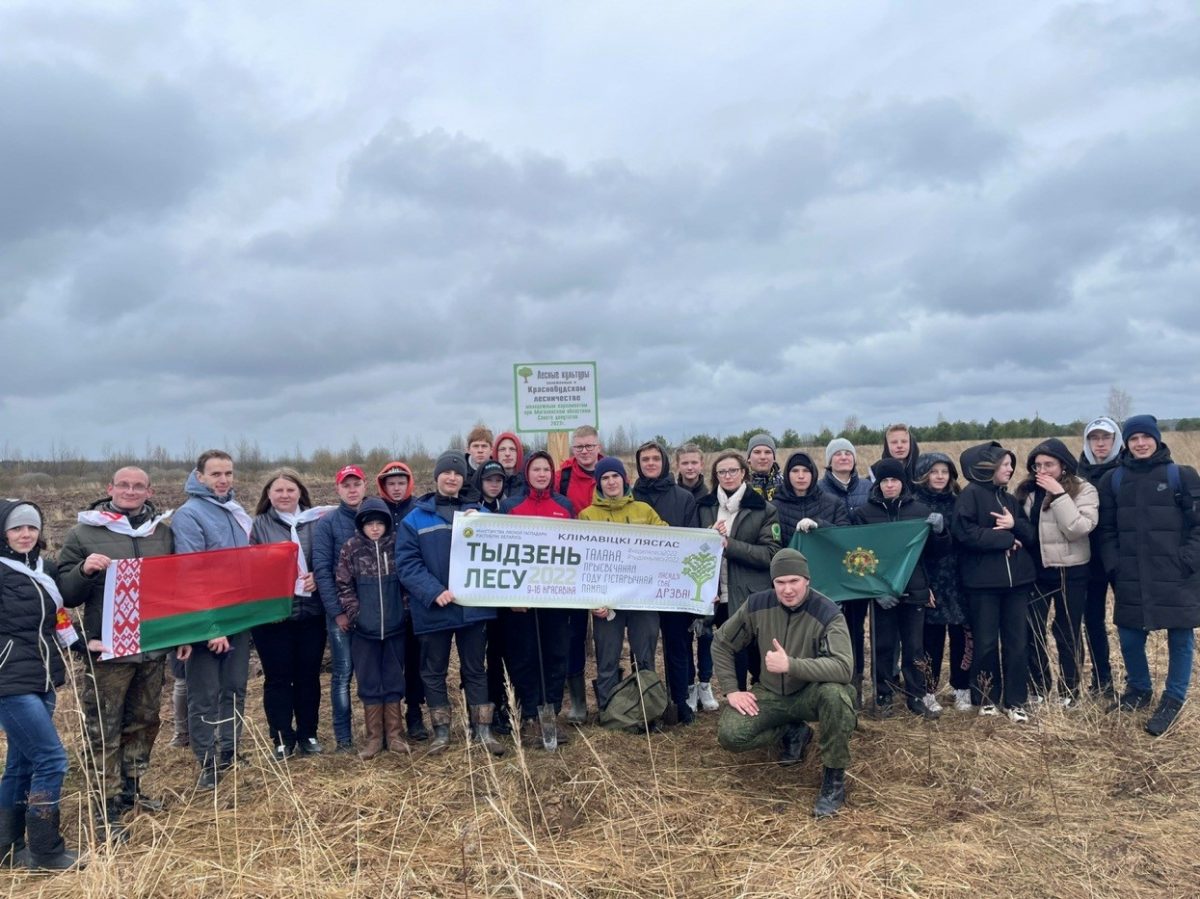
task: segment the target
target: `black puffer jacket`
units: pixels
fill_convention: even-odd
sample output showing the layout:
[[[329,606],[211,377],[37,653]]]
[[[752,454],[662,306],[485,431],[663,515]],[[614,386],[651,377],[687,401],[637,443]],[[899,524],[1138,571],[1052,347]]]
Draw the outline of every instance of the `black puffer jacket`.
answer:
[[[33,578],[0,564],[0,697],[47,692],[63,684],[65,679],[65,667],[55,635],[56,607],[53,599]],[[36,564],[40,551],[36,548],[28,556],[16,554],[4,541],[0,548],[0,554],[25,566]],[[26,501],[0,500],[0,523],[4,522],[15,507]],[[43,571],[57,582],[59,569],[51,560],[43,559]]]
[[[992,472],[1006,454],[1016,464],[1015,454],[993,441],[968,448],[960,456],[964,476],[969,482],[956,501],[952,525],[952,535],[959,545],[960,570],[964,586],[969,589],[1004,589],[1032,585],[1037,577],[1031,551],[1035,546],[1036,534],[1020,503],[1004,487],[992,483]],[[992,513],[1001,513],[1006,509],[1013,514],[1014,524],[1012,530],[997,530]]]
[[[1179,466],[1181,489],[1179,497],[1169,487],[1167,465],[1172,461],[1169,448],[1162,442],[1149,459],[1137,460],[1127,453],[1121,457],[1123,473],[1118,491],[1113,489],[1114,470],[1105,475],[1099,488],[1101,547],[1104,568],[1115,581],[1114,622],[1116,626],[1149,630],[1200,627],[1200,526],[1200,477],[1191,466]]]
[[[930,513],[929,507],[915,498],[906,481],[900,495],[892,500],[884,499],[879,482],[873,486],[867,503],[855,509],[851,516],[852,524],[861,525],[926,519]],[[929,581],[927,573],[926,560],[942,554],[949,541],[949,534],[944,530],[941,536],[930,532],[920,559],[914,568],[902,597],[903,601],[914,605],[925,606],[929,601]]]
[[[850,524],[845,504],[835,497],[820,490],[818,486],[819,476],[816,464],[808,454],[803,452],[794,452],[789,457],[783,471],[783,482],[772,501],[779,513],[783,546],[789,546],[799,522],[807,517],[816,521],[819,528],[842,526]],[[811,485],[804,496],[797,495],[790,481],[790,473],[795,467],[803,465],[812,475]]]
[[[966,604],[960,573],[957,542],[952,538],[937,557],[927,560],[926,569],[930,588],[936,598],[934,607],[926,611],[926,622],[932,624],[961,625],[967,623]],[[943,491],[934,491],[926,485],[917,484],[913,494],[933,512],[943,515],[946,531],[952,534],[954,509],[958,495],[949,487]],[[947,454],[938,452],[922,453],[918,460],[916,474],[919,482],[937,462],[947,464],[953,482],[957,483],[959,476],[957,467]]]
[[[1121,464],[1121,455],[1119,451],[1113,453],[1109,459],[1093,462],[1090,458],[1085,434],[1085,450],[1080,454],[1077,466],[1078,475],[1088,481],[1099,493],[1102,478]],[[1089,535],[1091,543],[1091,559],[1089,565],[1088,577],[1092,580],[1108,580],[1102,559],[1100,526],[1098,525]]]
[[[699,527],[696,500],[691,491],[677,485],[671,476],[667,451],[662,445],[653,440],[639,447],[636,454],[638,478],[631,489],[634,498],[651,506],[670,527]],[[644,476],[641,468],[640,455],[646,448],[656,448],[662,456],[663,464],[661,475],[652,479]]]

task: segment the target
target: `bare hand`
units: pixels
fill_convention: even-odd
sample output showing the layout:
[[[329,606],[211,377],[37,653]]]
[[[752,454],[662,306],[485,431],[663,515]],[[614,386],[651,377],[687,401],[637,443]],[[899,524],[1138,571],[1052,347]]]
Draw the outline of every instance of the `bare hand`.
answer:
[[[340,613],[335,618],[335,622],[340,630],[344,633],[349,632],[351,626],[349,616],[345,613]]]
[[[190,644],[183,645],[176,648],[176,659],[181,662],[187,661],[192,652],[192,648]]]
[[[111,563],[111,558],[103,554],[97,553],[92,553],[87,556],[84,561],[82,567],[83,574],[90,575],[106,570]]]
[[[314,574],[310,572],[303,576],[302,584],[305,591],[310,593],[315,592],[317,588]]]
[[[716,521],[712,527],[716,531],[723,536],[727,536],[727,524],[723,521]]]
[[[1043,489],[1048,495],[1057,496],[1063,494],[1065,490],[1061,483],[1056,479],[1043,472],[1039,472],[1036,476],[1036,480],[1037,486]]]
[[[929,592],[929,598],[928,607],[932,608],[936,608],[936,597],[932,589]]]
[[[92,638],[87,643],[87,648],[90,652],[97,653],[109,653],[111,652],[107,646],[105,646],[101,640]]]
[[[602,608],[593,609],[592,613],[596,618],[606,619],[609,611],[607,607],[600,607]]]
[[[207,645],[209,650],[215,654],[222,654],[230,651],[230,644],[227,637],[217,637],[208,641]]]
[[[448,589],[439,594],[435,599],[435,604],[440,607],[443,607],[453,602],[455,598],[452,592]]]
[[[758,715],[758,707],[756,698],[752,692],[746,691],[738,691],[726,694],[726,698],[730,706],[743,715],[753,717]]]
[[[1015,524],[1014,517],[1011,510],[1006,509],[1003,513],[993,512],[989,513],[995,520],[994,529],[1011,530]]]
[[[787,672],[789,667],[789,660],[787,654],[776,638],[772,640],[773,649],[767,652],[765,656],[765,663],[768,671],[775,674],[783,674]]]

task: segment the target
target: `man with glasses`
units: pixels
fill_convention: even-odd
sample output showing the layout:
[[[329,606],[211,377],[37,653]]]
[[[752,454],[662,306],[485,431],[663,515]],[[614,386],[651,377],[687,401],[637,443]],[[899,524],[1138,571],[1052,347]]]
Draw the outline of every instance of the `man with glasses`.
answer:
[[[161,650],[99,662],[104,601],[105,571],[113,560],[162,556],[173,552],[172,530],[151,500],[154,494],[147,472],[132,466],[116,470],[107,488],[107,494],[78,515],[78,523],[69,531],[59,554],[60,586],[66,606],[82,606],[81,633],[89,651],[80,697],[90,749],[92,808],[98,833],[107,838],[121,837],[120,815],[138,805],[147,810],[159,810],[162,804],[148,799],[140,791],[140,782],[149,766],[151,751],[160,726],[160,704],[167,650]]]
[[[598,461],[604,458],[597,430],[587,425],[577,428],[573,433],[571,458],[563,462],[556,478],[555,491],[569,499],[577,515],[592,504],[596,490],[595,469]],[[567,682],[572,704],[566,719],[571,723],[582,724],[587,718],[585,681],[584,674],[589,616],[588,610],[571,610],[568,619],[569,636]]]

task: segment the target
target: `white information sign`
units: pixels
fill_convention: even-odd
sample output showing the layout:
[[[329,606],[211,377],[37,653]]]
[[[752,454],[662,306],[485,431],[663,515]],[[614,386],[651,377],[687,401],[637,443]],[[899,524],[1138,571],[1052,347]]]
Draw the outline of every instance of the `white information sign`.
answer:
[[[585,425],[598,427],[596,362],[523,362],[514,364],[514,375],[516,418],[516,430],[520,432],[566,431]]]

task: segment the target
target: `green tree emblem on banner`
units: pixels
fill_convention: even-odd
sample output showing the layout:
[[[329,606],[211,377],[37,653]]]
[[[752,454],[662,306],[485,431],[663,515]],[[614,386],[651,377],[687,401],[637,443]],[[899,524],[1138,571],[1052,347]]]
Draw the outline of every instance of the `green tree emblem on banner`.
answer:
[[[712,554],[707,545],[702,545],[699,551],[684,558],[682,572],[696,584],[696,593],[693,599],[697,602],[702,602],[700,590],[703,584],[710,579],[716,572],[717,557]]]
[[[860,546],[847,552],[843,559],[843,564],[847,572],[861,577],[875,573],[878,567],[879,561],[874,551]]]

